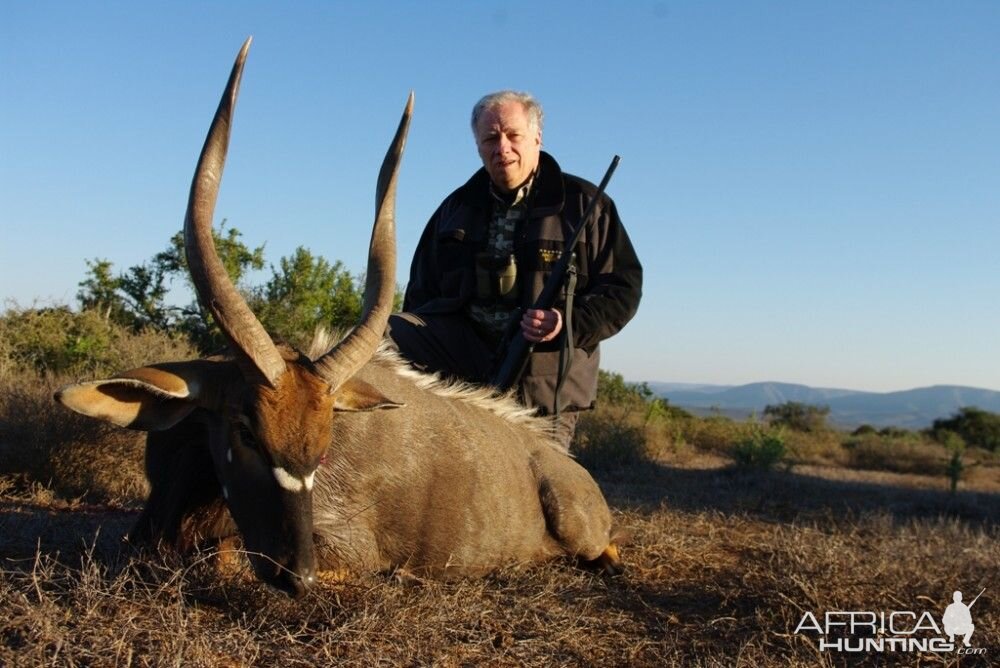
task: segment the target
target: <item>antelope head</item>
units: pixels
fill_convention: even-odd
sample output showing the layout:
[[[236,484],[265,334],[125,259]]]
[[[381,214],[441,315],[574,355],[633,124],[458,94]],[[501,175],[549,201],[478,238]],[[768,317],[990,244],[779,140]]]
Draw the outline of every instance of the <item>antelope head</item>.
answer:
[[[360,322],[346,338],[315,362],[286,346],[275,344],[230,280],[216,252],[212,236],[212,219],[226,156],[234,107],[250,42],[249,38],[240,50],[202,150],[191,187],[184,229],[185,249],[193,282],[202,305],[212,314],[228,342],[232,357],[150,365],[108,379],[67,386],[56,393],[57,400],[75,411],[131,428],[150,431],[169,429],[188,416],[204,419],[216,474],[225,502],[241,533],[254,570],[260,579],[296,597],[315,581],[315,558],[312,529],[312,489],[316,469],[331,443],[333,413],[397,407],[374,388],[352,376],[371,358],[384,332],[395,292],[395,199],[398,170],[412,109],[412,93],[379,174],[376,195],[376,214],[369,252],[363,311]]]

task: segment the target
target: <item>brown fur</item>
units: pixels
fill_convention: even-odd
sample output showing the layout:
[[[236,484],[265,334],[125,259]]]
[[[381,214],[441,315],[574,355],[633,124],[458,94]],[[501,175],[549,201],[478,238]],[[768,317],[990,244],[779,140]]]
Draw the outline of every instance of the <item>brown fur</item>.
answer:
[[[403,569],[415,574],[481,573],[509,563],[530,562],[565,555],[591,561],[608,552],[611,514],[594,480],[547,437],[548,426],[507,398],[493,398],[488,390],[452,385],[408,371],[395,357],[375,354],[395,296],[395,185],[413,103],[412,93],[379,174],[362,318],[341,342],[315,361],[286,346],[275,345],[229,278],[212,242],[211,220],[227,149],[233,112],[249,44],[248,39],[239,52],[203,148],[192,184],[184,230],[186,258],[199,299],[223,331],[233,356],[141,367],[113,378],[68,386],[56,393],[57,400],[80,413],[149,433],[145,462],[152,492],[131,537],[136,541],[190,546],[204,539],[228,539],[235,527],[220,511],[220,494],[259,578],[295,596],[316,580],[317,567],[340,572]]]
[[[531,416],[508,397],[490,397],[488,390],[450,383],[412,371],[392,351],[383,349],[335,394],[313,372],[308,358],[282,347],[289,371],[275,388],[247,384],[231,361],[216,358],[129,372],[119,386],[114,379],[87,384],[59,394],[75,398],[75,409],[87,412],[81,389],[103,393],[102,411],[107,411],[108,386],[136,391],[135,378],[163,378],[169,369],[169,384],[185,377],[188,388],[197,387],[219,405],[198,408],[179,422],[149,433],[146,470],[153,491],[132,536],[136,542],[166,543],[185,548],[203,541],[226,538],[239,528],[249,551],[264,556],[253,563],[260,577],[295,594],[286,572],[314,574],[316,569],[360,573],[404,568],[416,575],[477,575],[505,565],[566,556],[588,561],[612,556],[610,512],[600,491],[589,474],[547,437],[548,420]],[[269,469],[278,465],[298,480],[315,473],[313,493],[290,494],[277,484]],[[308,546],[285,513],[297,507],[286,496],[308,503]],[[219,513],[224,487],[234,523]],[[141,424],[156,423],[156,416],[142,415]],[[198,391],[188,401],[198,402]]]

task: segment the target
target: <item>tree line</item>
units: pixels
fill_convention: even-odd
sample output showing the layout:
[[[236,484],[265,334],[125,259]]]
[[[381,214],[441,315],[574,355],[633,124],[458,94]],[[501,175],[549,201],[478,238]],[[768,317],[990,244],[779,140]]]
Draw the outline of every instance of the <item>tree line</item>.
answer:
[[[950,448],[970,446],[993,451],[1000,449],[1000,415],[971,406],[961,408],[950,417],[935,420],[930,428],[924,431],[925,435]],[[764,417],[772,424],[803,432],[815,432],[827,429],[826,419],[830,412],[830,407],[794,402],[787,402],[780,404],[766,406],[763,412]],[[889,436],[900,429],[889,427],[879,430],[869,425],[862,425],[854,431],[853,435],[860,435],[877,433]]]
[[[212,231],[217,252],[228,274],[268,332],[296,346],[305,347],[317,327],[346,329],[354,325],[360,316],[363,294],[363,276],[355,276],[339,261],[331,262],[302,246],[270,266],[270,276],[262,285],[248,285],[247,277],[250,272],[265,269],[264,245],[253,248],[244,243],[240,231],[224,221]],[[110,321],[136,331],[149,329],[184,336],[203,353],[220,347],[224,342],[209,313],[203,309],[194,295],[184,251],[183,232],[178,232],[170,238],[166,248],[147,261],[118,272],[107,258],[88,259],[86,276],[79,284],[77,299],[81,309],[97,311]],[[190,303],[180,306],[167,304],[167,294],[179,277],[190,293]],[[397,289],[397,308],[402,297]]]

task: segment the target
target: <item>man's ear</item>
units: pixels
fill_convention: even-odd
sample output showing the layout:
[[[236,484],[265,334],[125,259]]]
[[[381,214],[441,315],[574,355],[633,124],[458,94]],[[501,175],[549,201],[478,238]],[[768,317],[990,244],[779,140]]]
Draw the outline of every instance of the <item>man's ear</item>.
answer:
[[[172,427],[198,407],[204,404],[204,397],[220,397],[219,387],[231,376],[231,363],[217,363],[204,360],[196,360],[188,362],[170,363],[137,368],[113,378],[68,385],[58,390],[53,397],[56,401],[76,412],[124,427],[146,431],[164,430]]]
[[[344,412],[354,412],[387,409],[402,407],[404,404],[393,401],[387,398],[371,384],[353,377],[347,381],[336,390],[334,397],[334,410]]]

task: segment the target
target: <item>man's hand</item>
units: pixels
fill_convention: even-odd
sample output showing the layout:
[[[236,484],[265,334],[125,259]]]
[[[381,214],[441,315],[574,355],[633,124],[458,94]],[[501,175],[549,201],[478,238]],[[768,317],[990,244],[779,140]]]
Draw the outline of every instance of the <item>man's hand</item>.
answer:
[[[547,342],[556,338],[562,328],[562,315],[558,310],[552,309],[548,310],[528,309],[522,318],[521,327],[524,338],[533,343]]]

